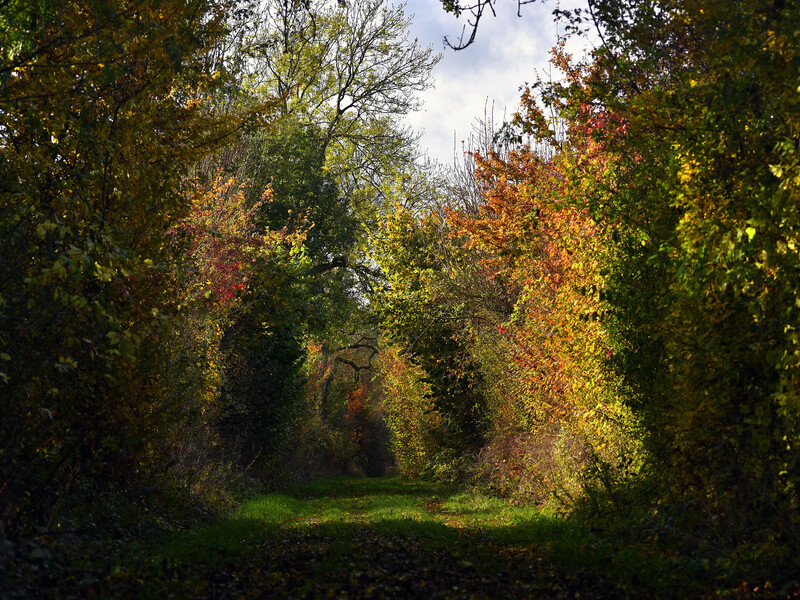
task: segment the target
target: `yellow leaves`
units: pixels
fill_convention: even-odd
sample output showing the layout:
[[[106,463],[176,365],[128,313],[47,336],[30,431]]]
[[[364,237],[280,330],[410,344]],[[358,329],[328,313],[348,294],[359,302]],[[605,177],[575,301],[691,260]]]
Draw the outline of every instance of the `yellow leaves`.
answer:
[[[93,266],[96,277],[101,281],[108,282],[112,280],[116,273],[116,269],[112,266],[104,266],[96,262],[95,262]]]
[[[195,96],[186,99],[183,105],[183,108],[189,110],[194,110],[202,106],[204,99],[201,97]]]
[[[681,161],[678,173],[678,178],[680,183],[686,185],[692,181],[698,173],[702,172],[702,165],[697,160],[686,158]]]
[[[64,373],[72,370],[77,369],[78,365],[77,361],[71,357],[67,356],[59,355],[58,360],[54,365],[57,371]]]

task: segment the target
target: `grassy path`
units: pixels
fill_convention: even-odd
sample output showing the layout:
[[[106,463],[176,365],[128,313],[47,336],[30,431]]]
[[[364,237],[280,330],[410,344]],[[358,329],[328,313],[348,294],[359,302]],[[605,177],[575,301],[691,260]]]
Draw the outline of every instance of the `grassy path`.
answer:
[[[484,598],[497,597],[499,592],[518,597],[575,597],[575,591],[584,591],[589,584],[605,597],[621,596],[609,585],[576,569],[569,576],[551,569],[542,561],[531,538],[546,540],[570,534],[535,510],[511,507],[502,502],[479,496],[458,494],[441,485],[387,479],[329,480],[301,487],[292,494],[271,494],[246,503],[231,519],[171,540],[160,551],[181,563],[225,564],[223,568],[211,570],[191,592],[213,598],[267,597],[272,596],[322,598]]]
[[[499,500],[457,491],[440,485],[389,478],[370,479],[332,479],[296,488],[289,493],[269,494],[243,503],[228,519],[155,541],[123,558],[112,572],[100,576],[84,597],[180,598],[525,598],[589,598],[696,597],[696,593],[685,594],[679,579],[671,580],[669,566],[646,547],[605,541],[532,507],[515,507]]]

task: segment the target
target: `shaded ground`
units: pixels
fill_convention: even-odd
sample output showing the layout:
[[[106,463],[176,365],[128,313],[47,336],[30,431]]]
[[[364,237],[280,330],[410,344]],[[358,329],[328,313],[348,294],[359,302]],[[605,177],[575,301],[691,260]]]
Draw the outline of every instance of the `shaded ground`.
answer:
[[[433,484],[381,478],[355,480],[335,479],[304,486],[284,494],[269,494],[247,502],[225,520],[159,539],[128,552],[94,544],[83,561],[56,558],[26,581],[16,581],[17,597],[102,598],[453,598],[638,598],[751,597],[743,590],[717,593],[710,573],[675,563],[649,546],[603,540],[533,507],[515,507],[501,501],[474,494],[464,494]]]
[[[498,548],[496,557],[470,551],[462,553],[452,548],[430,548],[413,538],[384,535],[365,529],[355,533],[347,544],[327,536],[311,535],[271,540],[263,546],[264,553],[272,558],[268,561],[237,565],[211,573],[204,596],[210,598],[249,598],[272,597],[309,598],[562,598],[589,597],[618,598],[626,596],[608,583],[582,573],[568,575],[548,568],[528,553],[517,552],[509,548]],[[329,553],[339,554],[339,561],[327,560]]]

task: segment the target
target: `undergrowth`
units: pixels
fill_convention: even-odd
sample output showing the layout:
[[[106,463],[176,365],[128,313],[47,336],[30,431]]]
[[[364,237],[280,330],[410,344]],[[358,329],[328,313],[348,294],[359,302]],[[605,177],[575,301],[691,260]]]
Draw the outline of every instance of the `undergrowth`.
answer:
[[[724,565],[710,559],[710,552],[690,552],[676,544],[677,534],[671,530],[668,515],[658,522],[641,512],[579,512],[569,516],[549,507],[511,502],[476,491],[439,483],[386,477],[326,479],[244,499],[224,517],[178,531],[162,529],[159,535],[112,540],[78,539],[52,546],[39,560],[21,591],[36,589],[38,597],[171,598],[247,598],[254,597],[336,598],[493,598],[499,596],[566,598],[643,598],[790,597],[795,588],[725,577]]]

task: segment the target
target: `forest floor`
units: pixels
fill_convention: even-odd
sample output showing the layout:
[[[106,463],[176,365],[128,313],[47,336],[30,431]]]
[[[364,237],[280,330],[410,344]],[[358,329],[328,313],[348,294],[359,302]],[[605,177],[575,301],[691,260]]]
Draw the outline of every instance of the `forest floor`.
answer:
[[[108,553],[101,544],[88,553],[83,568],[38,575],[37,596],[67,598],[378,598],[657,598],[740,597],[742,591],[716,592],[713,577],[701,566],[688,565],[655,546],[597,534],[537,507],[513,505],[505,501],[436,484],[392,478],[334,479],[304,485],[283,493],[266,494],[244,502],[225,519]]]

